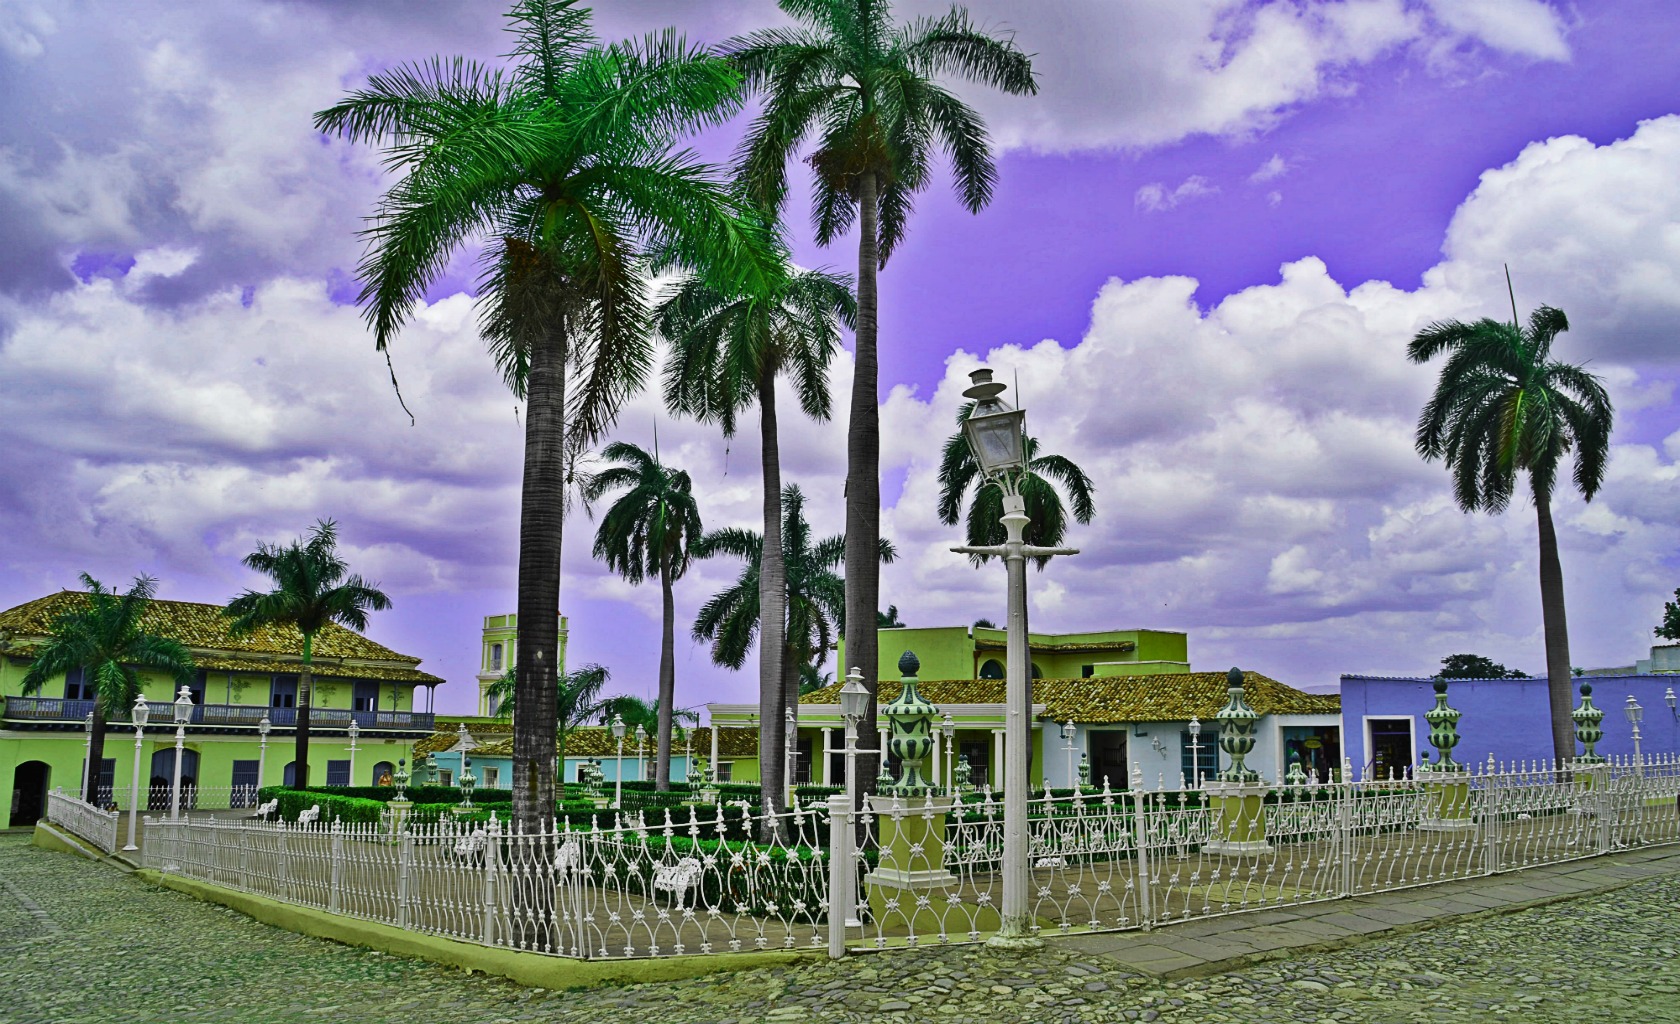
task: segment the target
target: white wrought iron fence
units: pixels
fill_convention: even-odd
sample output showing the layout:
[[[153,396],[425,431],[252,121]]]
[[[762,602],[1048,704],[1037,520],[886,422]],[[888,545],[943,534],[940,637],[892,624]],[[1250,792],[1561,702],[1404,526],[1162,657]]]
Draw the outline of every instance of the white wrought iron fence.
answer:
[[[992,793],[960,796],[873,797],[854,814],[838,796],[823,807],[768,814],[706,806],[655,809],[604,828],[558,828],[526,835],[492,822],[310,825],[210,819],[147,820],[144,864],[298,904],[468,941],[579,958],[641,957],[826,946],[836,956],[851,948],[979,941],[998,928],[1001,903],[1002,804]],[[1632,846],[1680,842],[1680,759],[1666,755],[1640,763],[1487,765],[1411,777],[1146,790],[1139,784],[1035,797],[1029,804],[1030,912],[1039,931],[1058,933],[1139,928],[1431,884],[1592,856]]]
[[[106,854],[115,852],[118,846],[119,814],[102,810],[56,788],[48,793],[46,820],[61,826],[83,839],[93,843]]]

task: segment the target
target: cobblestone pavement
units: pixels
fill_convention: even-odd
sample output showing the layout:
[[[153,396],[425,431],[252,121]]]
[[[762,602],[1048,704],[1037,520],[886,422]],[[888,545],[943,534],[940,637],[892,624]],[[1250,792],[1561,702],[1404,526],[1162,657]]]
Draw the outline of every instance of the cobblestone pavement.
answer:
[[[16,834],[0,837],[0,959],[7,967],[0,1008],[2,1022],[245,1022],[344,1021],[383,1024],[624,1021],[642,1024],[781,1021],[1196,1022],[1477,1022],[1503,1019],[1574,1024],[1680,1021],[1680,875],[1671,875],[1597,897],[1371,942],[1333,953],[1299,956],[1204,978],[1172,983],[1126,975],[1107,962],[1048,949],[1025,957],[998,955],[977,947],[951,947],[857,957],[678,982],[576,992],[544,991],[295,935],[71,856],[40,851]]]

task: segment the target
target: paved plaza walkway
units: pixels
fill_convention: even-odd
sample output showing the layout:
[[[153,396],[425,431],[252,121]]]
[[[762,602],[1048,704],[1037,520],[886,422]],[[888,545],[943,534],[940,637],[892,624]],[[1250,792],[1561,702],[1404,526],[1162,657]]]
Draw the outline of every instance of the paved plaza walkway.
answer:
[[[27,833],[0,835],[0,957],[7,966],[0,1021],[25,1023],[349,1021],[370,1024],[636,1021],[640,1024],[782,1021],[1185,1022],[1469,1022],[1516,1020],[1561,1024],[1680,1022],[1680,849],[1646,850],[1494,878],[1134,933],[1057,939],[1030,956],[1004,956],[973,945],[910,950],[683,981],[576,992],[537,990],[275,930],[234,912],[150,885],[105,864],[29,847]],[[1349,944],[1335,951],[1302,952],[1308,941]],[[1390,923],[1418,930],[1359,937]],[[1538,900],[1551,901],[1516,912],[1501,912]]]

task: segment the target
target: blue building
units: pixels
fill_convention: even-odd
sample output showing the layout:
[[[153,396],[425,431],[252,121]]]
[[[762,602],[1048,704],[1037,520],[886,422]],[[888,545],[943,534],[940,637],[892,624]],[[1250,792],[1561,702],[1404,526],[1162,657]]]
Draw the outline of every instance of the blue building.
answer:
[[[1357,775],[1384,775],[1403,771],[1434,751],[1428,741],[1429,726],[1422,716],[1435,705],[1432,678],[1343,675],[1341,679],[1343,745]],[[1546,678],[1449,680],[1448,704],[1464,713],[1457,727],[1461,740],[1453,752],[1456,761],[1483,765],[1491,754],[1499,762],[1542,760],[1552,756],[1551,725]],[[1579,683],[1591,684],[1594,703],[1605,712],[1597,753],[1613,758],[1635,754],[1631,726],[1625,714],[1628,696],[1643,708],[1640,749],[1645,756],[1680,753],[1680,710],[1676,709],[1680,673],[1628,674],[1577,676],[1572,707],[1580,704]]]

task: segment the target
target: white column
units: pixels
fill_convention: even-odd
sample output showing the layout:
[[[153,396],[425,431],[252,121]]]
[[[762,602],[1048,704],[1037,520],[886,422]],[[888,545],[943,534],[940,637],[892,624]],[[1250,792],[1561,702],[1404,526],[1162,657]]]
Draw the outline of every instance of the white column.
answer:
[[[1005,732],[1001,729],[993,729],[993,752],[987,779],[994,789],[1000,789],[1002,780],[1000,774],[1003,769]]]
[[[822,763],[823,771],[822,776],[824,786],[833,786],[832,773],[832,745],[833,727],[826,726],[821,728],[822,738]]]
[[[936,722],[931,730],[932,746],[931,751],[931,775],[929,781],[935,787],[941,786],[943,779],[942,760],[943,735]]]
[[[710,743],[711,755],[709,767],[710,780],[715,786],[717,779],[719,751],[719,727],[714,718],[711,724],[710,731]]]

